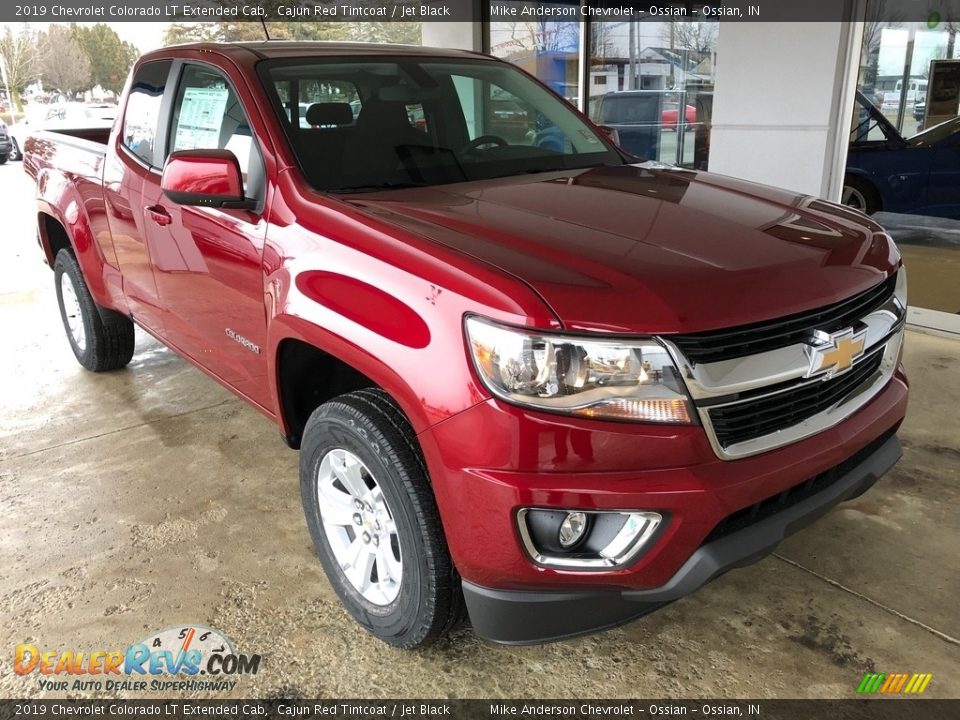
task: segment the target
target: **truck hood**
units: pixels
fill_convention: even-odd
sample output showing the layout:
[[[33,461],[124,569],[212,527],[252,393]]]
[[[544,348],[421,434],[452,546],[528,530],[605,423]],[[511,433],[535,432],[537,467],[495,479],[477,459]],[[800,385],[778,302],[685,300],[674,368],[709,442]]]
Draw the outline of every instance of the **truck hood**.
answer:
[[[525,282],[540,295],[567,329],[632,333],[682,333],[742,325],[801,312],[842,300],[876,284],[896,268],[900,256],[879,226],[859,213],[813,198],[713,174],[643,164],[589,169],[349,196],[351,201],[375,217],[491,264]]]

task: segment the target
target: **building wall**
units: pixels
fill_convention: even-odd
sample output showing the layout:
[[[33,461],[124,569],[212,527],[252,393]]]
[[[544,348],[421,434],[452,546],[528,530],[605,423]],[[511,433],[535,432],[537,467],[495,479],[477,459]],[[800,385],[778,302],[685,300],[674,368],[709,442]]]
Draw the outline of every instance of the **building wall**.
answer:
[[[422,26],[422,42],[424,46],[482,51],[483,42],[480,23],[462,22],[424,22]]]
[[[855,76],[860,47],[861,27],[858,23],[744,23],[724,23],[719,37],[709,165],[711,170],[834,200],[840,197],[849,125],[853,110]]]

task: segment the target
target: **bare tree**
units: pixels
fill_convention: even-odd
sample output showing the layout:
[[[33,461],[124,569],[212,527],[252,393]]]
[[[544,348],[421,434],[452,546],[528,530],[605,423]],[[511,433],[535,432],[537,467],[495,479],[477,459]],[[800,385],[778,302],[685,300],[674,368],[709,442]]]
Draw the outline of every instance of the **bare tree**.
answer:
[[[579,28],[578,23],[549,21],[535,21],[511,23],[509,43],[500,43],[521,51],[541,52],[562,51],[575,47],[578,40]]]
[[[46,33],[41,35],[40,44],[40,67],[43,80],[51,87],[67,95],[72,95],[89,87],[91,79],[90,62],[79,43],[75,40],[69,27],[58,25],[50,25]]]
[[[670,48],[681,52],[686,51],[701,56],[712,54],[716,50],[719,24],[715,22],[699,22],[677,21],[679,22],[668,23],[664,30],[664,41],[670,44]]]
[[[25,27],[17,34],[14,34],[8,24],[0,38],[0,58],[2,62],[12,106],[17,111],[21,110],[20,96],[28,84],[37,80],[39,75],[39,59],[38,44],[36,35]]]
[[[891,29],[900,27],[904,21],[904,15],[898,10],[888,4],[887,0],[869,0],[866,6],[861,54],[861,66],[859,83],[863,92],[876,104],[882,103],[882,93],[876,90],[878,76],[880,47],[884,29]]]
[[[960,22],[947,22],[945,28],[948,34],[948,40],[945,51],[946,53],[944,57],[947,59],[953,59],[955,52],[957,34],[960,29]]]
[[[889,28],[899,28],[903,23],[905,18],[902,12],[891,7],[886,0],[871,0],[867,3],[864,21],[863,52],[865,56],[875,55],[879,51],[883,30]]]

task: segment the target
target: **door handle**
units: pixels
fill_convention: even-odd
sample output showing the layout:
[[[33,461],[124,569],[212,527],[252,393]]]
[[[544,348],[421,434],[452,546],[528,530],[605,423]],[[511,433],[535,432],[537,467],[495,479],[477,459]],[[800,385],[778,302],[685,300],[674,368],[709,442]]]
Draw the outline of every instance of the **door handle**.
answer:
[[[172,221],[172,218],[165,208],[160,205],[153,205],[144,207],[145,211],[155,223],[161,226],[169,225]]]

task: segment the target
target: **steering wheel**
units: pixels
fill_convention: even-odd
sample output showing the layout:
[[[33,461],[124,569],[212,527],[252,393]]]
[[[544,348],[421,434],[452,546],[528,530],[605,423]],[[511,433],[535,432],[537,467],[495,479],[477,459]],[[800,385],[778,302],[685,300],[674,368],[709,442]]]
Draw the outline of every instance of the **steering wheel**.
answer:
[[[504,147],[509,145],[508,141],[498,136],[489,134],[479,136],[470,141],[461,149],[461,153],[467,153],[477,149],[482,146],[492,144],[500,147]]]

